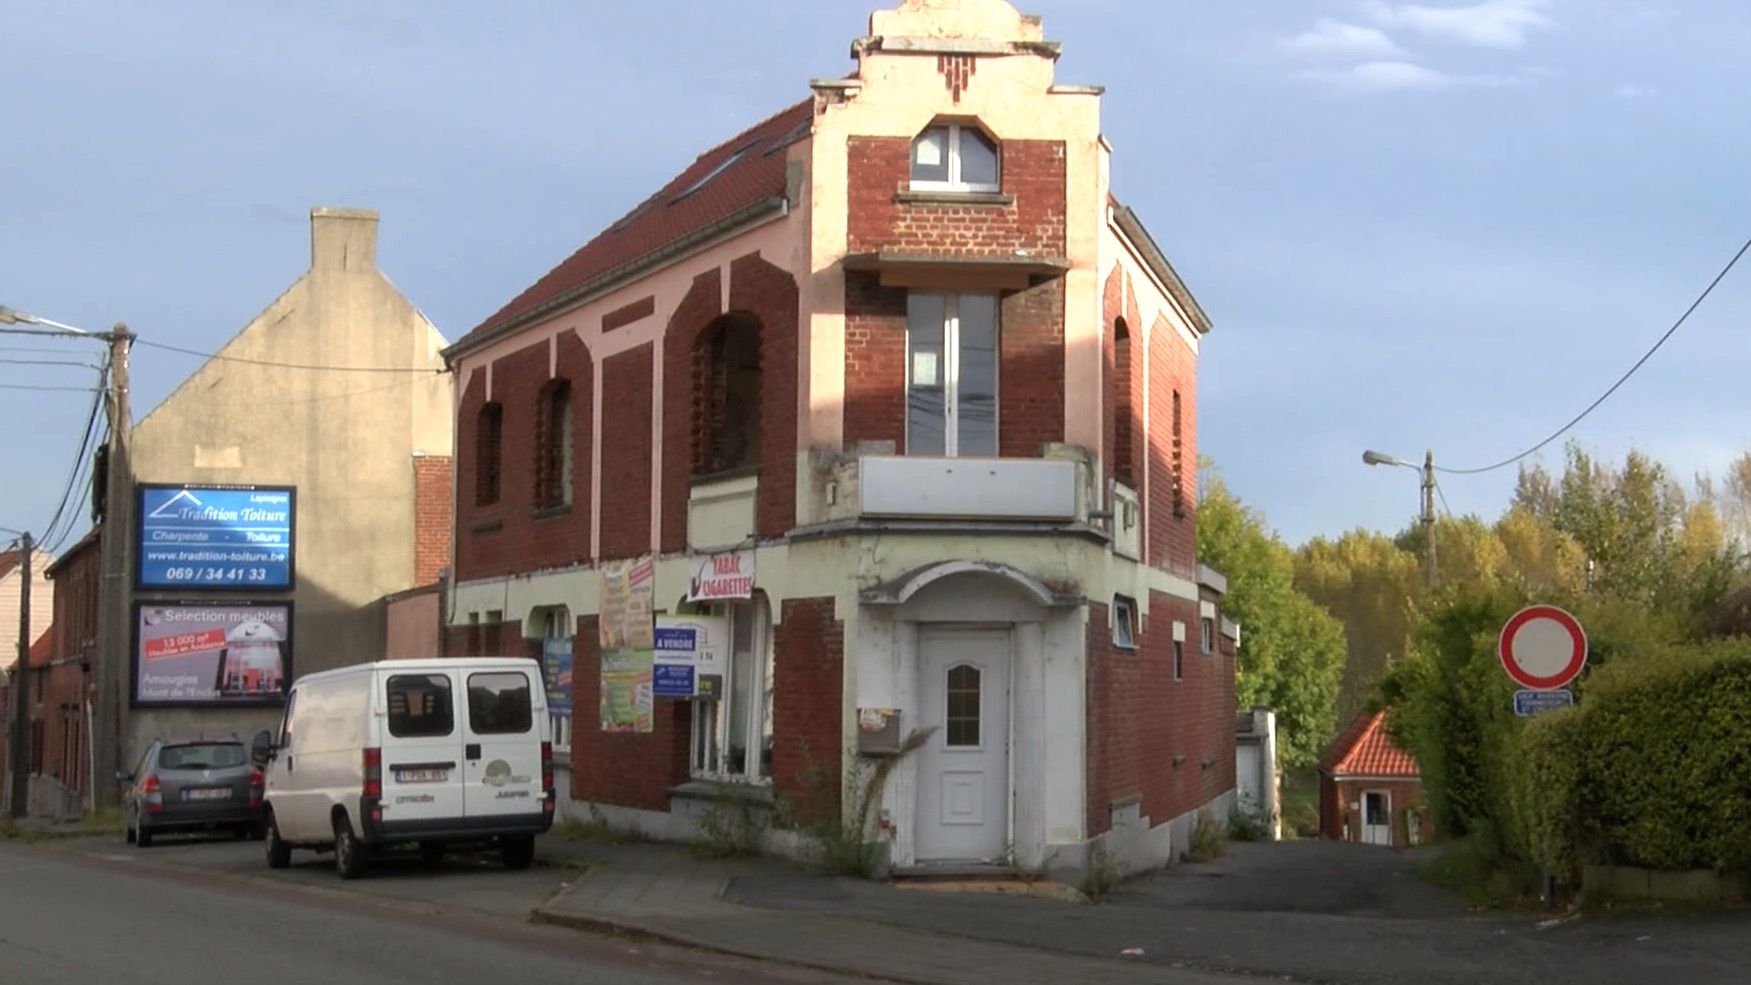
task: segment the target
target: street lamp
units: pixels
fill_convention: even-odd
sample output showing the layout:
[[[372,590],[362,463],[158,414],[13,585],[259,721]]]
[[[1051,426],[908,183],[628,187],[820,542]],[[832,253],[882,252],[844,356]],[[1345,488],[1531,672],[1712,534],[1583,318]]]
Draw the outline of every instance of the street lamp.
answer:
[[[28,787],[26,746],[29,741],[27,683],[31,637],[31,584],[33,571],[32,534],[0,526],[0,532],[17,534],[20,554],[19,566],[21,577],[19,635],[17,661],[11,677],[13,712],[9,741],[11,755],[9,767],[11,815],[14,820],[23,818],[27,815]]]
[[[100,337],[95,333],[89,332],[71,325],[38,316],[0,305],[0,323],[9,324],[22,324],[40,325],[52,331],[32,334],[63,335],[68,334],[85,337]]]
[[[1434,502],[1435,498],[1434,469],[1431,450],[1426,452],[1424,462],[1420,468],[1411,462],[1375,450],[1365,450],[1362,456],[1363,462],[1370,466],[1384,465],[1410,468],[1421,472],[1421,521],[1425,534],[1425,585],[1432,588],[1435,582],[1436,563],[1435,520]]]

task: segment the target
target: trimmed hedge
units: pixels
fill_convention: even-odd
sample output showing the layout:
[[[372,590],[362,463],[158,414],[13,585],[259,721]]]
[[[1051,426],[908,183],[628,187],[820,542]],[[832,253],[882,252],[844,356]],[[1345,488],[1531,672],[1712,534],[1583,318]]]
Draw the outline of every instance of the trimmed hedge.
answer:
[[[1554,874],[1572,884],[1588,864],[1623,865],[1672,870],[1751,871],[1751,640],[1735,639],[1687,646],[1655,648],[1590,672],[1577,707],[1538,716],[1517,733],[1507,746],[1507,836],[1512,851],[1529,861],[1537,862],[1547,853]]]

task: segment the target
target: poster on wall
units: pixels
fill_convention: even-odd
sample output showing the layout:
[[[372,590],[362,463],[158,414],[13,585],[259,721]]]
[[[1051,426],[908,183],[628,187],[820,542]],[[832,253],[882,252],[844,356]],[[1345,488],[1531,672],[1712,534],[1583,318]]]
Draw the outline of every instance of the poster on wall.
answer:
[[[653,656],[653,694],[657,697],[684,698],[722,698],[729,640],[728,620],[721,617],[660,615],[655,617]]]
[[[568,637],[550,637],[542,639],[542,665],[549,713],[562,717],[570,716],[572,709],[572,639]]]
[[[690,559],[688,602],[699,602],[719,600],[745,600],[751,598],[754,588],[755,556],[752,550],[696,556]]]
[[[654,730],[652,682],[653,662],[654,560],[648,556],[637,560],[605,562],[601,567],[599,588],[600,718],[602,731],[650,733]]]
[[[136,706],[165,705],[223,706],[282,703],[292,673],[292,606],[290,602],[255,603],[223,602],[166,604],[136,601],[134,607],[131,705]]]
[[[139,539],[134,583],[141,589],[288,591],[294,587],[294,540],[296,493],[294,487],[144,484],[138,486]]]

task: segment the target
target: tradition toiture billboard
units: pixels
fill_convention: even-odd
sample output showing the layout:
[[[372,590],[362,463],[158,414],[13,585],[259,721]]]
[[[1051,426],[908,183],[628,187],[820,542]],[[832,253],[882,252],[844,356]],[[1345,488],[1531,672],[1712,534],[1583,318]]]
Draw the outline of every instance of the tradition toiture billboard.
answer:
[[[147,590],[183,589],[282,592],[294,588],[295,487],[283,486],[248,486],[141,484],[138,488],[138,558],[135,573],[136,587]]]

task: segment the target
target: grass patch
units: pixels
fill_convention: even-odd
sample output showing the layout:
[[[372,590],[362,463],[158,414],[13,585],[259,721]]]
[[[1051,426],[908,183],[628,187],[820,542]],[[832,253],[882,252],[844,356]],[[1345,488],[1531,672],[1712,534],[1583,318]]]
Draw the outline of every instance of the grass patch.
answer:
[[[1207,862],[1226,855],[1228,845],[1228,825],[1218,818],[1214,812],[1206,808],[1199,812],[1192,834],[1189,849],[1182,854],[1182,861],[1192,863]]]
[[[641,842],[646,839],[638,832],[618,828],[611,824],[598,805],[591,804],[589,808],[590,818],[586,822],[571,816],[562,820],[552,828],[551,834],[562,840],[579,843],[622,844]]]
[[[1536,869],[1503,854],[1491,844],[1488,837],[1475,834],[1466,838],[1447,842],[1442,853],[1419,866],[1418,874],[1425,881],[1461,895],[1473,910],[1523,909],[1541,906],[1539,887],[1540,874]]]

